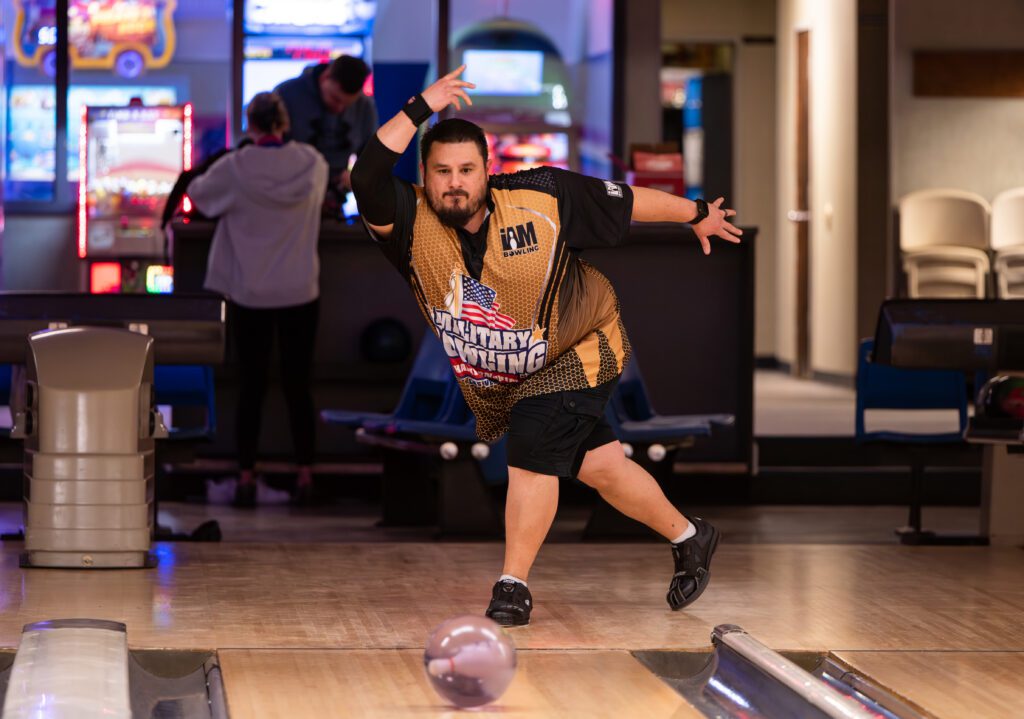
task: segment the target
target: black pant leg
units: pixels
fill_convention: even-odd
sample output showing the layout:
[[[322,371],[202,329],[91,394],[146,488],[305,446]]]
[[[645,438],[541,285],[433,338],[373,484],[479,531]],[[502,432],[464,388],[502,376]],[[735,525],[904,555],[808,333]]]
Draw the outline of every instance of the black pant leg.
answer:
[[[239,467],[243,470],[252,470],[256,460],[264,399],[266,392],[277,313],[275,309],[254,309],[244,307],[231,303],[232,334],[235,342],[239,374],[239,393],[236,411],[236,437]]]
[[[316,413],[311,389],[313,358],[319,313],[319,299],[309,303],[280,310],[278,333],[282,386],[286,399],[297,464],[304,466],[312,465],[314,460],[316,429]]]

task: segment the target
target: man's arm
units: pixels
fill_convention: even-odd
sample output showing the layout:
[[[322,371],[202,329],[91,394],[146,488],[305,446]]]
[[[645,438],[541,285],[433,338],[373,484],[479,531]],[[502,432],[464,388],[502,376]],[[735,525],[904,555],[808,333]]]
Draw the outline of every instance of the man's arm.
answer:
[[[654,189],[630,186],[634,195],[632,219],[638,222],[665,222],[686,223],[695,219],[698,214],[697,204],[693,201]],[[721,208],[724,198],[719,197],[712,203],[708,203],[708,216],[692,226],[706,255],[711,252],[710,237],[715,235],[729,242],[738,243],[743,232],[725,219],[736,214],[735,210]]]
[[[400,111],[377,131],[376,136],[380,146],[371,139],[352,171],[352,187],[367,225],[379,239],[386,240],[390,238],[394,228],[395,203],[391,169],[416,135],[417,126],[404,111]],[[471,101],[465,90],[476,86],[457,78],[465,69],[464,65],[443,77],[424,90],[421,96],[432,112],[438,112],[450,104],[461,110],[460,99],[471,105]]]

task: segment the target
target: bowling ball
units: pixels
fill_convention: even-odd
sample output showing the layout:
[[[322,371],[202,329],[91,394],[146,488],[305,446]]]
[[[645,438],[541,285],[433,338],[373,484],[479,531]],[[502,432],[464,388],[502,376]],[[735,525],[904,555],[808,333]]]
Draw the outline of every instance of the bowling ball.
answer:
[[[994,377],[984,384],[978,394],[976,402],[976,412],[979,416],[992,419],[1024,419],[1024,376],[1015,376],[1002,375]]]
[[[372,362],[401,362],[408,358],[412,349],[412,342],[409,332],[403,324],[394,318],[380,318],[370,323],[362,332],[360,338],[360,349],[362,357],[366,360]]]
[[[438,694],[456,706],[466,708],[482,706],[498,699],[505,691],[513,679],[516,669],[516,652],[513,644],[498,624],[482,616],[465,615],[446,620],[436,627],[428,639],[424,654],[424,665],[429,681]]]

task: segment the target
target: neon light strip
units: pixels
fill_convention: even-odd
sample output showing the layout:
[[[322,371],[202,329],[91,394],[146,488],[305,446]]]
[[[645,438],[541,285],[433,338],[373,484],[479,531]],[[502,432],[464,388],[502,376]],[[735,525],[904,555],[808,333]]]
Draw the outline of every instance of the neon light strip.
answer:
[[[184,104],[184,115],[183,168],[185,171],[192,169],[193,135],[193,107],[191,103]],[[186,193],[183,198],[183,210],[186,214],[192,211],[192,204],[190,199]]]
[[[191,102],[184,105],[184,142],[183,149],[184,155],[183,160],[184,166],[184,170],[188,170],[192,169],[192,152],[193,130],[193,107]]]
[[[79,161],[80,165],[79,178],[79,199],[78,218],[79,222],[78,233],[78,258],[85,258],[87,254],[87,190],[88,174],[87,167],[88,115],[87,105],[81,107],[81,120],[79,134],[80,153]]]

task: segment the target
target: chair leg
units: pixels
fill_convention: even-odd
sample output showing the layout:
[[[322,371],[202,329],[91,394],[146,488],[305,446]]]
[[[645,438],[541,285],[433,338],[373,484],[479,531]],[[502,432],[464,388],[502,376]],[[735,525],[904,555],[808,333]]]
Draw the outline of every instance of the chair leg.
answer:
[[[938,534],[933,531],[922,529],[922,514],[924,498],[924,481],[925,461],[923,457],[915,459],[911,469],[911,491],[908,521],[908,526],[896,529],[900,543],[906,545],[988,545],[987,537],[976,535],[960,535]]]
[[[915,463],[911,469],[911,477],[910,500],[908,522],[908,527],[915,533],[920,534],[922,530],[923,477],[924,468],[920,463]]]

